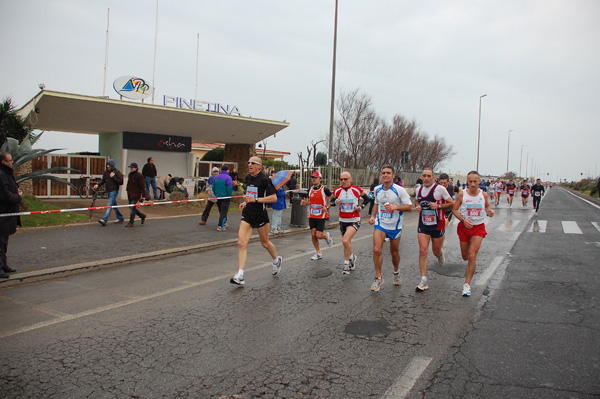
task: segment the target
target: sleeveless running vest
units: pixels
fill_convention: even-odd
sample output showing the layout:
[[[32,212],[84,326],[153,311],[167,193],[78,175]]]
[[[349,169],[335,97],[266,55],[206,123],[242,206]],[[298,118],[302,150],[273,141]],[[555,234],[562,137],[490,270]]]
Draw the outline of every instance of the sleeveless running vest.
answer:
[[[318,189],[314,189],[314,187],[311,187],[309,195],[310,204],[309,217],[316,219],[328,219],[329,216],[326,205],[327,205],[327,199],[326,195],[324,191],[325,187],[321,185]]]
[[[479,190],[479,193],[475,196],[470,196],[466,189],[463,193],[463,199],[459,209],[460,214],[464,217],[469,219],[473,225],[478,225],[484,223],[485,213],[485,201],[482,190]]]
[[[430,231],[435,230],[444,230],[445,226],[444,214],[445,214],[444,210],[440,208],[436,210],[431,209],[429,203],[433,202],[439,205],[443,204],[445,202],[443,199],[437,200],[434,197],[435,192],[438,184],[434,183],[426,197],[422,197],[422,191],[425,186],[421,186],[417,192],[417,200],[422,209],[419,218],[419,228],[422,230],[426,230]]]

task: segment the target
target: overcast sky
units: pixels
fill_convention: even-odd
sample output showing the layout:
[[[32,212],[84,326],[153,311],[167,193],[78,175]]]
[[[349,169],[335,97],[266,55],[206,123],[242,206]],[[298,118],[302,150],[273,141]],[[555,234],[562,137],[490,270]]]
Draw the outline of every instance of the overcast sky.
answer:
[[[442,166],[445,171],[466,173],[476,167],[479,97],[488,94],[482,100],[480,172],[496,174],[506,173],[508,132],[510,136],[509,170],[545,174],[552,179],[580,180],[581,175],[598,175],[600,140],[600,1],[594,0],[455,0],[451,1],[339,0],[336,97],[340,91],[359,89],[372,97],[374,109],[389,122],[396,113],[418,121],[423,131],[441,136],[454,146],[456,154]],[[197,34],[200,34],[198,99],[236,105],[244,116],[291,122],[289,127],[267,142],[267,148],[293,153],[286,160],[297,163],[297,152],[306,153],[306,145],[328,136],[333,44],[334,0],[227,0],[159,0],[155,103],[160,104],[164,95],[194,98],[196,81]],[[156,0],[18,0],[0,0],[0,55],[0,98],[11,96],[19,108],[38,92],[38,84],[43,82],[48,90],[102,96],[108,8],[110,12],[109,62],[106,94],[117,99],[111,83],[120,76],[135,75],[152,82],[155,29]],[[44,148],[60,147],[72,151],[97,151],[97,137],[86,135],[68,135],[46,132],[40,144]]]

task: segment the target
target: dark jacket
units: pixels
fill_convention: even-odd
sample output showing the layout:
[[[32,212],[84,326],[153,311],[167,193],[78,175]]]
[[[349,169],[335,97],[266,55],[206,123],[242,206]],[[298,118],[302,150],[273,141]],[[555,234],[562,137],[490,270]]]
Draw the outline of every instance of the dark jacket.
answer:
[[[103,186],[101,185],[106,184],[106,192],[118,191],[120,185],[123,185],[124,178],[122,173],[117,169],[112,169],[115,173],[114,177],[110,177],[111,170],[107,169],[104,172],[102,179],[98,184],[98,186]]]
[[[145,197],[145,180],[143,175],[136,171],[129,173],[128,178],[126,189],[129,200],[135,200],[137,201],[144,197]]]
[[[145,177],[156,177],[157,175],[157,170],[155,165],[153,164],[148,163],[146,164],[145,164],[142,170],[142,175]]]
[[[13,169],[0,163],[0,213],[4,214],[9,213],[14,213],[19,212],[19,204],[21,203],[22,199],[18,192],[18,186],[15,180]],[[15,233],[17,225],[21,225],[19,216],[12,216],[8,217],[0,217],[0,236],[5,237]]]

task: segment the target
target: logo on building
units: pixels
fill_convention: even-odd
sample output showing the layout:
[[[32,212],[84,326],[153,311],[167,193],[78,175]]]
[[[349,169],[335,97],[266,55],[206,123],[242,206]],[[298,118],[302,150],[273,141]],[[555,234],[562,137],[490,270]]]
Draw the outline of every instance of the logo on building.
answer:
[[[130,99],[136,100],[140,100],[149,97],[152,93],[152,87],[143,79],[138,77],[130,76],[124,76],[119,78],[114,81],[113,86],[116,92],[121,96]]]

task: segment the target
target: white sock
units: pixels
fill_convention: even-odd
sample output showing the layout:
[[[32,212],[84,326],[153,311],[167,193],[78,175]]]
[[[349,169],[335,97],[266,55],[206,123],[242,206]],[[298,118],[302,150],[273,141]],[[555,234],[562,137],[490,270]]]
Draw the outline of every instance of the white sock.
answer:
[[[244,276],[244,271],[243,269],[239,269],[237,275],[237,276],[242,277]]]
[[[421,279],[425,281],[427,281],[427,277],[426,276],[422,276]]]

